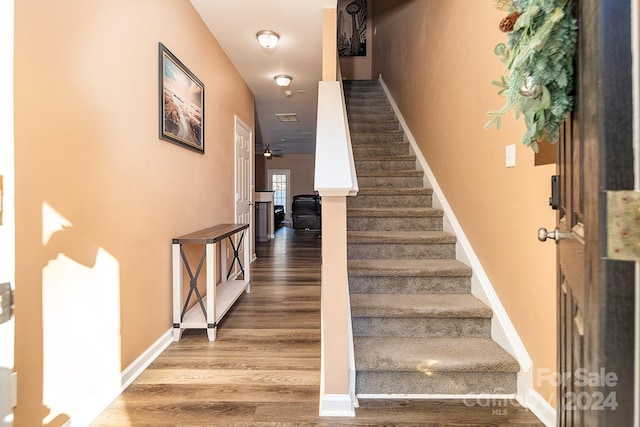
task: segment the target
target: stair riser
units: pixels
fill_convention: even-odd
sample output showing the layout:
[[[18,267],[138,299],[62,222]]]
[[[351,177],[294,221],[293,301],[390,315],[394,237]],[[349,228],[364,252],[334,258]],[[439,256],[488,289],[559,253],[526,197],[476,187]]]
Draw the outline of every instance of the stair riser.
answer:
[[[368,113],[364,114],[354,113],[349,113],[348,117],[350,125],[360,122],[386,121],[391,121],[396,120],[395,115],[391,112],[384,111],[379,113]]]
[[[345,103],[348,107],[355,106],[389,106],[388,102],[385,97],[375,98],[361,98],[346,99]]]
[[[396,293],[401,294],[405,293],[410,294],[441,293],[469,293],[471,290],[471,281],[469,276],[452,276],[448,277],[434,276],[417,276],[407,277],[385,276],[357,276],[349,275],[349,287],[351,293],[394,294]]]
[[[512,394],[516,393],[517,373],[491,372],[431,372],[426,365],[421,371],[413,372],[387,372],[358,371],[356,378],[356,394]]]
[[[358,194],[356,197],[347,197],[347,208],[424,208],[431,207],[432,199],[431,194],[426,194],[399,196],[383,196]]]
[[[347,243],[348,257],[351,259],[406,259],[421,258],[444,259],[455,259],[455,243],[446,244],[435,243],[429,244],[396,244],[388,243],[384,244],[370,243]]]
[[[404,135],[402,132],[392,132],[377,134],[373,133],[363,133],[351,132],[351,140],[354,145],[360,144],[383,143],[403,143],[398,145],[406,145],[408,151],[409,148],[409,143],[404,143]]]
[[[396,122],[390,121],[392,122],[364,122],[350,123],[349,125],[350,131],[355,132],[380,132],[395,131],[399,130],[399,124]]]
[[[442,217],[411,217],[407,218],[379,217],[347,217],[347,229],[353,231],[431,231],[435,231],[442,230]]]
[[[352,322],[354,336],[363,337],[374,337],[378,336],[395,337],[490,337],[491,331],[491,319],[465,318],[377,318],[358,317],[354,315]]]
[[[389,146],[373,145],[369,146],[365,145],[353,145],[353,154],[356,159],[360,156],[384,156],[405,155],[409,155],[409,144],[394,144]]]
[[[343,87],[345,92],[351,92],[349,91],[358,92],[383,92],[382,87],[376,82],[372,82],[372,84],[351,84],[343,81]]]
[[[415,169],[416,164],[415,160],[355,160],[356,171],[375,170],[408,170]]]
[[[391,177],[385,176],[377,176],[373,177],[358,177],[359,186],[366,188],[418,188],[423,187],[423,177],[417,176],[402,177],[392,176]]]
[[[365,207],[376,208],[399,207],[431,207],[432,203],[432,195],[392,195],[388,196],[376,195],[366,195],[360,194],[356,196],[347,198],[347,208],[361,208]]]
[[[347,89],[344,91],[346,102],[349,103],[354,100],[359,99],[384,99],[386,102],[386,97],[384,93],[380,90],[353,90]]]
[[[369,105],[347,105],[346,107],[349,119],[353,115],[365,115],[372,114],[393,113],[392,108],[388,105],[379,105],[375,106]]]
[[[362,79],[360,80],[347,80],[343,81],[343,85],[346,87],[380,87],[380,83],[376,80],[366,79]]]

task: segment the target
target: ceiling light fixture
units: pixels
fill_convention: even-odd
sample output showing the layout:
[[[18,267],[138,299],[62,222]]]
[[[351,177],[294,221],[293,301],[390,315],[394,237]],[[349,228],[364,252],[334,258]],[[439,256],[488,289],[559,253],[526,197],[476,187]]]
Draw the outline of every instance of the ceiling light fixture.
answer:
[[[257,31],[256,36],[260,45],[266,49],[270,49],[275,48],[278,43],[280,36],[279,34],[273,31],[269,30],[262,30],[258,32]]]
[[[271,158],[272,156],[272,151],[270,149],[269,145],[267,145],[263,153],[263,154],[265,158]]]
[[[279,75],[274,76],[274,79],[277,85],[281,87],[287,87],[291,84],[292,78],[292,77],[288,75],[281,74]]]

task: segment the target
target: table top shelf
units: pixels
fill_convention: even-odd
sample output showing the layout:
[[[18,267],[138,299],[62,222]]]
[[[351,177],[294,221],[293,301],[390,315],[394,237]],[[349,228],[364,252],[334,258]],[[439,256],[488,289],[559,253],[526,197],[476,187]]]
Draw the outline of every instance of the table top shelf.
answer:
[[[233,305],[237,299],[247,288],[249,283],[242,280],[234,280],[219,283],[216,287],[216,293],[215,310],[216,314],[215,322],[218,323]],[[207,328],[207,322],[200,306],[197,302],[186,313],[181,323],[181,327],[186,328]],[[203,295],[203,301],[206,305],[206,295]]]
[[[240,231],[248,228],[250,224],[219,224],[214,226],[178,237],[172,239],[172,244],[209,244],[218,242]]]

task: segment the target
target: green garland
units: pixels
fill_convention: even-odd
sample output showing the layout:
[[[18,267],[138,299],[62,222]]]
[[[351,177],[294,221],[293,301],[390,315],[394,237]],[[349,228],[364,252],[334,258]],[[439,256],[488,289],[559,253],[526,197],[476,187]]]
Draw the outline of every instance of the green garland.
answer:
[[[572,2],[568,0],[496,0],[496,7],[511,13],[500,23],[500,28],[508,34],[508,44],[500,43],[495,47],[494,52],[506,66],[508,73],[499,80],[491,82],[500,88],[499,94],[507,97],[507,103],[501,110],[488,112],[491,119],[484,128],[494,126],[500,130],[502,117],[512,108],[517,119],[523,115],[527,130],[522,139],[522,144],[531,147],[535,153],[539,150],[538,141],[545,140],[551,143],[558,141],[560,127],[573,107],[573,57],[577,35],[577,21],[572,15]]]

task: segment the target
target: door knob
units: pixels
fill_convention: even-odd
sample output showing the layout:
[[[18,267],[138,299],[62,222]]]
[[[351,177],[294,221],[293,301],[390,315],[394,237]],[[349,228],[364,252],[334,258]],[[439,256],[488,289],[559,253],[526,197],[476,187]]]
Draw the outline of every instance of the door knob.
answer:
[[[552,232],[547,231],[547,229],[543,227],[538,229],[538,239],[542,242],[546,241],[547,239],[551,239],[555,240],[556,243],[563,237],[560,232],[560,231],[556,226],[555,230],[551,231]]]

